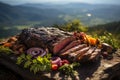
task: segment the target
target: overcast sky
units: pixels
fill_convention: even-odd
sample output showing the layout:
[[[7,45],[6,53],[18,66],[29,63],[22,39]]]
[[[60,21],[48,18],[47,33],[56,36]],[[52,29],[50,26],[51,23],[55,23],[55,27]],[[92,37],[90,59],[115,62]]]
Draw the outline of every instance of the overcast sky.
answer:
[[[89,3],[93,3],[104,4],[102,3],[107,4],[120,4],[120,0],[0,0],[2,2],[10,4],[15,4],[13,5],[17,4],[30,3],[43,3],[47,2],[56,3],[63,3],[76,2],[82,2]]]

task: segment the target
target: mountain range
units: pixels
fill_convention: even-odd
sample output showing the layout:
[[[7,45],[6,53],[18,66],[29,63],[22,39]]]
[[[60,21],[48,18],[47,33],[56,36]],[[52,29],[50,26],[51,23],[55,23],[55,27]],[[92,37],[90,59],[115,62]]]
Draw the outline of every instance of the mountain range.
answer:
[[[91,26],[95,25],[102,24],[115,21],[119,21],[120,19],[120,5],[114,5],[96,4],[78,3],[60,4],[53,4],[45,3],[33,4],[31,3],[19,5],[16,6],[10,5],[3,3],[0,2],[0,25],[7,25],[5,26],[14,25],[29,24],[36,23],[40,25],[46,25],[59,24],[67,22],[74,19],[79,19],[83,24],[87,26]]]

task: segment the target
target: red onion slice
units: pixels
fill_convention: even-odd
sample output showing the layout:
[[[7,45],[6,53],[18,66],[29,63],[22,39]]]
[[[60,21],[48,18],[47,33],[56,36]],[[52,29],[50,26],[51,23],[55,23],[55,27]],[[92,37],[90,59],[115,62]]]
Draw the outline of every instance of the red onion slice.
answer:
[[[52,57],[51,61],[52,59],[52,62],[50,63],[54,64],[58,64],[60,67],[62,65],[61,61],[62,61],[60,57]]]
[[[41,48],[33,47],[35,48],[31,48],[27,50],[27,54],[29,54],[33,56],[34,57],[41,56],[42,58],[45,54],[46,55],[47,52]]]

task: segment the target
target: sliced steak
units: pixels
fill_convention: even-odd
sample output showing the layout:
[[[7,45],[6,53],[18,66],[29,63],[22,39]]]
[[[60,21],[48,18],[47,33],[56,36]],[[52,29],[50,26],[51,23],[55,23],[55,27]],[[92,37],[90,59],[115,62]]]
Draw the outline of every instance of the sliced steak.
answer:
[[[78,61],[78,58],[84,54],[89,50],[89,47],[85,47],[81,49],[72,53],[71,53],[68,55],[70,59],[71,57],[72,61]]]
[[[73,47],[77,46],[81,44],[81,41],[80,40],[77,40],[73,41],[65,47],[65,48],[60,51],[60,54],[63,53],[69,49],[71,49]]]
[[[79,60],[82,62],[84,62],[88,61],[88,60],[91,55],[96,49],[96,47],[90,47],[90,48],[85,54],[81,56]]]
[[[60,54],[60,56],[65,56],[78,50],[83,49],[81,48],[87,47],[87,44],[83,44],[76,46],[70,49],[65,52]]]
[[[91,48],[89,47],[85,47],[87,48],[84,48],[76,52],[77,56],[76,55],[76,60],[79,61],[84,54]]]
[[[73,37],[69,37],[67,38],[66,38],[62,40],[58,43],[55,45],[54,44],[53,52],[54,54],[58,53],[70,43],[75,40],[74,39]]]
[[[94,61],[97,60],[100,55],[101,51],[101,49],[96,49],[91,55],[89,59],[90,60]]]

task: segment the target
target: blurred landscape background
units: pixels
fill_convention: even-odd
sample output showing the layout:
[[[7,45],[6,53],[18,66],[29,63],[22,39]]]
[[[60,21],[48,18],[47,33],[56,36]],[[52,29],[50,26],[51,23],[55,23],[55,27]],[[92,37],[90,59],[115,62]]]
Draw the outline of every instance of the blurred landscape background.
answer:
[[[105,31],[112,33],[119,41],[120,37],[120,1],[118,0],[96,0],[83,0],[85,1],[79,0],[71,0],[67,1],[61,0],[43,0],[45,1],[39,0],[19,0],[21,1],[15,0],[0,0],[0,37],[1,39],[15,35],[21,32],[22,29],[32,27],[42,27],[42,26],[46,27],[50,26],[59,27],[64,25],[64,26],[65,27],[68,23],[73,22],[76,20],[78,20],[76,21],[89,29],[87,31],[92,33],[92,34],[96,33],[101,34]]]

